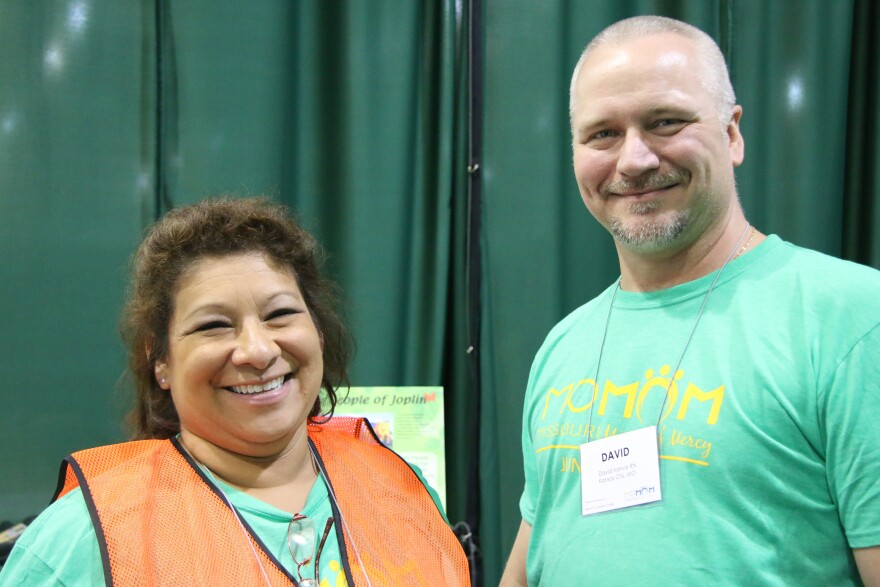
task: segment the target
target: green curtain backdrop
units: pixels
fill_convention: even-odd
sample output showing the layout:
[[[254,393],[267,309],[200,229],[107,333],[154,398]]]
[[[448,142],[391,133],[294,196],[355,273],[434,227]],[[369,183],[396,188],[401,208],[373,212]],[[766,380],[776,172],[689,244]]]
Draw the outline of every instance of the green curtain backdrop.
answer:
[[[829,253],[880,267],[880,162],[878,105],[880,11],[871,0],[508,0],[233,1],[6,0],[0,4],[0,301],[6,327],[0,330],[0,456],[0,519],[17,520],[41,510],[53,491],[59,460],[70,451],[124,438],[119,422],[127,404],[118,382],[124,363],[115,325],[125,286],[126,260],[145,226],[170,208],[216,193],[269,194],[291,205],[328,248],[328,270],[340,282],[359,349],[351,376],[356,385],[444,385],[447,390],[448,517],[479,522],[486,585],[496,585],[519,522],[521,406],[531,359],[552,324],[602,290],[619,273],[612,241],[583,208],[571,172],[567,107],[569,75],[586,40],[616,19],[648,12],[677,17],[701,27],[718,39],[728,58],[743,114],[746,159],[737,176],[748,217],[762,230]],[[482,120],[484,145],[478,157],[482,196],[482,269],[480,393],[469,373],[467,302],[469,114]],[[480,9],[481,67],[469,62],[468,13]],[[481,108],[471,113],[467,73],[480,69]],[[478,466],[479,493],[470,474]]]

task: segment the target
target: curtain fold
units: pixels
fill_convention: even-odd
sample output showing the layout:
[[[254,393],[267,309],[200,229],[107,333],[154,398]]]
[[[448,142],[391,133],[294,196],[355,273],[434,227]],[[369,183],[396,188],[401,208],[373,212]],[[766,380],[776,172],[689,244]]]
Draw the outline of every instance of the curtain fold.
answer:
[[[848,259],[876,267],[880,267],[880,202],[880,144],[880,117],[877,112],[877,106],[880,101],[880,46],[876,34],[880,27],[880,9],[873,0],[856,0],[853,13],[847,129],[845,184],[845,211],[843,238],[843,253]]]

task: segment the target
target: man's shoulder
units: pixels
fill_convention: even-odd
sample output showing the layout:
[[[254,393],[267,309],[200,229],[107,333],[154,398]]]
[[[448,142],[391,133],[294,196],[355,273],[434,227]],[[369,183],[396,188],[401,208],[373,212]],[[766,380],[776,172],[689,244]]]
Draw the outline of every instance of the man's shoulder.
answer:
[[[783,250],[787,250],[795,261],[812,266],[817,270],[824,268],[834,272],[851,273],[873,276],[874,279],[880,280],[880,271],[872,267],[851,261],[846,260],[829,254],[797,245],[780,239],[780,244]]]
[[[880,270],[788,243],[777,239],[776,245],[763,257],[757,260],[743,275],[742,288],[737,288],[732,294],[743,321],[748,320],[756,328],[777,329],[784,328],[801,334],[812,345],[821,341],[822,356],[837,357],[844,355],[862,338],[880,325]]]
[[[789,280],[804,292],[810,292],[820,299],[831,298],[845,304],[860,300],[867,301],[872,300],[876,303],[880,295],[880,271],[871,267],[842,259],[817,251],[798,246],[781,240],[776,256],[779,264],[775,269],[781,276]]]

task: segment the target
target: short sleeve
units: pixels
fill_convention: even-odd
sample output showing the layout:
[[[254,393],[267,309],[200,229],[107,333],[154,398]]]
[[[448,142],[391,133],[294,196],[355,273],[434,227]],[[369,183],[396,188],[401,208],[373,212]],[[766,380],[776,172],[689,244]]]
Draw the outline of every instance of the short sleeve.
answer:
[[[836,504],[849,544],[853,549],[880,545],[880,420],[880,324],[861,338],[836,368],[830,383],[819,398],[820,417],[824,424],[828,482],[832,497]]]
[[[55,502],[39,515],[18,539],[6,563],[0,572],[0,587],[26,585],[35,587],[65,585],[104,585],[104,578],[102,562],[97,540],[82,492],[76,489]]]

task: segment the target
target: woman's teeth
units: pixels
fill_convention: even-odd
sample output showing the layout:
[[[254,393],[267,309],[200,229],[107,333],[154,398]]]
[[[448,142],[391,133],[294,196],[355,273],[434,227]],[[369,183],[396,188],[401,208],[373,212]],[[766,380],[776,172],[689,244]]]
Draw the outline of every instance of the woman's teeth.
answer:
[[[286,377],[282,376],[258,385],[254,385],[232,386],[228,388],[235,393],[247,395],[262,393],[276,389],[282,385]]]

